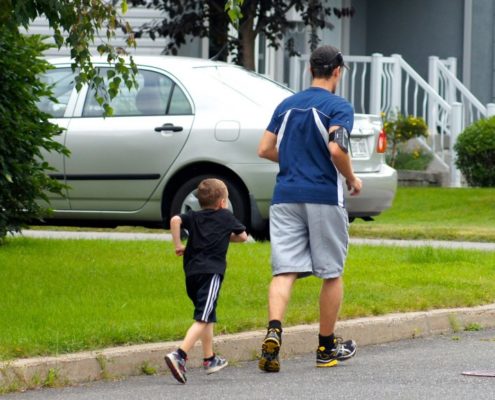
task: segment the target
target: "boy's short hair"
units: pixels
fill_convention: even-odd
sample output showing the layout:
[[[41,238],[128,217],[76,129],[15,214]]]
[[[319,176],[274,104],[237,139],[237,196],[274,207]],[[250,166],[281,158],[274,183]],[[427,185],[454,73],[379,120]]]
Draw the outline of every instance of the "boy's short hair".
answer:
[[[216,206],[219,200],[223,199],[228,197],[228,191],[226,186],[224,182],[218,179],[213,178],[209,178],[201,181],[198,186],[197,193],[197,197],[199,201],[201,208],[205,208],[212,207]]]

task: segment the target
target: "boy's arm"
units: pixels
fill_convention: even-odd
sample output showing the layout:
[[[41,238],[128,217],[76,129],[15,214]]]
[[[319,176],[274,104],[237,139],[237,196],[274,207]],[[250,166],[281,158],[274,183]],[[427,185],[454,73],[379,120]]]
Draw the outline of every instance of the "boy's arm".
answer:
[[[245,242],[248,238],[248,236],[246,232],[244,231],[241,233],[237,234],[233,232],[231,233],[230,240],[232,242]]]
[[[182,256],[184,253],[185,247],[181,240],[180,229],[181,231],[182,218],[181,220],[180,216],[176,215],[177,216],[172,217],[170,223],[170,231],[171,229],[172,238],[175,248],[175,252],[177,256]]]

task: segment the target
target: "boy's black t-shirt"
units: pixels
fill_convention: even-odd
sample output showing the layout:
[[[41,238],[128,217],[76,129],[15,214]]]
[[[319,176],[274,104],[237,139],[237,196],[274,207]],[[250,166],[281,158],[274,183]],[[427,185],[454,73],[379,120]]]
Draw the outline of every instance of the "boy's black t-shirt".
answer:
[[[211,273],[216,273],[224,275],[226,267],[226,255],[230,240],[231,233],[239,234],[246,230],[244,225],[238,221],[232,213],[226,209],[205,209],[198,211],[191,211],[180,215],[182,222],[182,228],[187,229],[189,235],[184,255],[184,269],[187,276],[198,274]]]

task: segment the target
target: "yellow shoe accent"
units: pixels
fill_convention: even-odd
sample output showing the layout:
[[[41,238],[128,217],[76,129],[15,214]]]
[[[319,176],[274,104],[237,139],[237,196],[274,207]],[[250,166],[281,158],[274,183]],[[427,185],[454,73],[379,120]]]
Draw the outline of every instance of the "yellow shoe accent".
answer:
[[[268,360],[264,358],[260,358],[258,365],[260,370],[267,372],[279,372],[280,370],[280,364],[278,360]]]
[[[326,363],[317,363],[316,367],[319,368],[333,367],[338,365],[338,361],[336,360],[332,360]]]
[[[280,368],[280,363],[278,358],[278,354],[280,349],[280,345],[279,341],[271,338],[267,338],[263,343],[262,348],[262,354],[258,364],[260,370],[267,372],[279,372]]]

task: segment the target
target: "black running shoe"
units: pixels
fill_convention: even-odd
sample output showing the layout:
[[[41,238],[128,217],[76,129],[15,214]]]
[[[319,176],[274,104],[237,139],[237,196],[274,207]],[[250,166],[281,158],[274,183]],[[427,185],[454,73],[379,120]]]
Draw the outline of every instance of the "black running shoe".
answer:
[[[173,351],[175,352],[170,353],[165,356],[165,360],[167,365],[172,373],[175,379],[181,383],[185,384],[187,380],[186,375],[186,369],[185,365],[187,361],[181,357],[177,351]]]
[[[262,350],[261,357],[259,361],[258,365],[260,369],[266,372],[279,372],[280,369],[279,354],[280,347],[282,342],[281,337],[281,330],[274,328],[269,329],[265,338],[262,345]]]
[[[342,338],[336,338],[334,341],[334,347],[331,349],[327,349],[323,346],[321,346],[317,349],[316,366],[319,367],[332,367],[337,365],[339,361],[343,361],[348,359],[354,356],[357,350],[357,345],[355,341],[351,340],[343,341]]]

